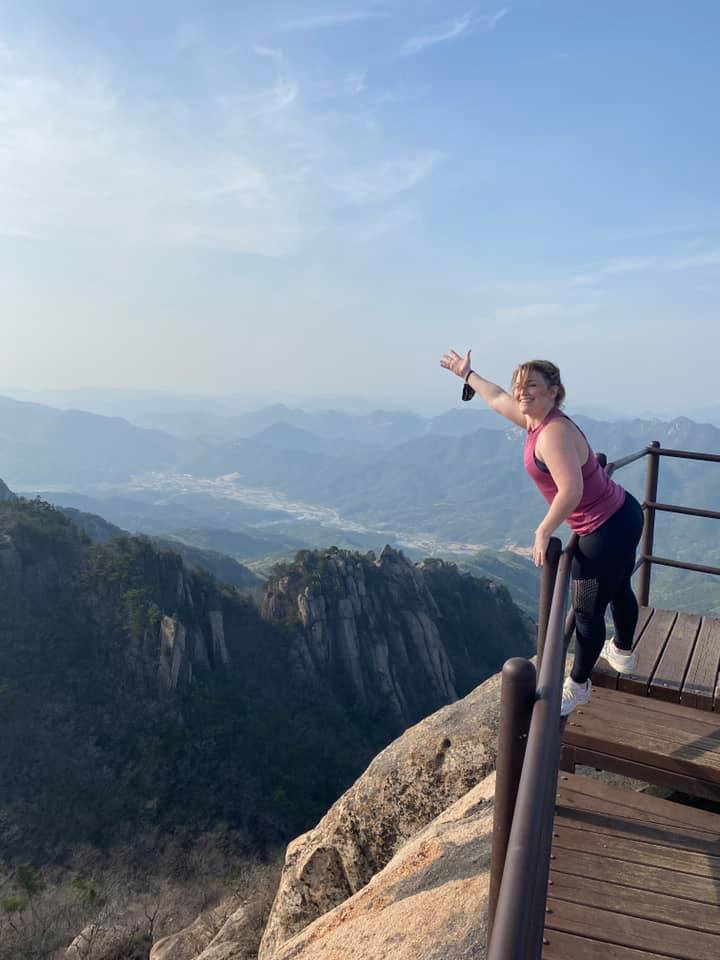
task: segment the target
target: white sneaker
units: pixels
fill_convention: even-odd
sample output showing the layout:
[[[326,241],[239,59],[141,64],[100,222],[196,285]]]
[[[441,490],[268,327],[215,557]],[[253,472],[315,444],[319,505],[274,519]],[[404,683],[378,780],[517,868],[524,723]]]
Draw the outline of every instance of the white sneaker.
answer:
[[[589,679],[583,684],[577,683],[569,675],[564,682],[562,693],[561,710],[561,716],[566,716],[577,707],[588,702],[591,695],[592,685]]]
[[[618,648],[614,642],[614,637],[605,642],[601,655],[613,669],[622,674],[630,673],[634,671],[637,661],[637,656],[635,651],[625,651]]]

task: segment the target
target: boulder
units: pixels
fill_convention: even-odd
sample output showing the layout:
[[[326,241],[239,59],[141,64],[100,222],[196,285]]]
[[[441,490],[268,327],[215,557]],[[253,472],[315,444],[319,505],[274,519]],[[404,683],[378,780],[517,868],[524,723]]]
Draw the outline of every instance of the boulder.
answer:
[[[496,674],[468,695],[421,721],[379,754],[355,784],[339,799],[314,829],[296,839],[288,847],[282,877],[260,948],[259,960],[275,960],[281,946],[318,918],[352,897],[387,865],[404,844],[480,782],[495,768],[500,676]]]
[[[405,845],[386,866],[359,892],[311,924],[272,953],[272,960],[425,960],[483,960],[485,954],[494,786],[493,772]],[[232,954],[222,960],[235,960]]]

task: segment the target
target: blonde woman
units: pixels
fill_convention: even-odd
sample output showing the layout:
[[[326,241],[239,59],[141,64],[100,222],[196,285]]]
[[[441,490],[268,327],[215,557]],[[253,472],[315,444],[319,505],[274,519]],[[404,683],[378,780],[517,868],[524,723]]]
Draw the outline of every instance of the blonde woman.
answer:
[[[564,521],[580,537],[572,566],[572,603],[576,618],[576,654],[571,674],[564,683],[561,712],[564,716],[591,698],[591,671],[601,654],[619,673],[630,673],[636,665],[632,646],[639,610],[630,582],[643,523],[642,510],[636,499],[604,472],[581,429],[560,410],[566,395],[558,367],[546,359],[523,362],[513,372],[510,393],[476,373],[471,367],[471,350],[464,357],[451,349],[439,363],[464,381],[463,398],[470,400],[477,392],[489,407],[526,431],[524,465],[549,507],[534,536],[533,562],[542,566],[550,538]],[[615,638],[605,643],[605,612],[609,603],[615,628]]]

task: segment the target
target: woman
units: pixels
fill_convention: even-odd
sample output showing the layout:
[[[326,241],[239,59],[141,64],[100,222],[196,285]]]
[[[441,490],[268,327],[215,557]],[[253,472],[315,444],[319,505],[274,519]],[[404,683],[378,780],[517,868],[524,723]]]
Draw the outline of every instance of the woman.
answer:
[[[642,510],[636,499],[610,478],[600,466],[581,429],[560,410],[565,394],[558,367],[549,361],[535,360],[520,364],[513,373],[510,393],[471,370],[471,350],[463,357],[452,350],[441,359],[441,365],[464,380],[463,399],[471,399],[476,391],[489,407],[527,431],[523,465],[548,503],[548,511],[534,534],[533,561],[542,566],[551,535],[564,522],[580,536],[572,565],[572,601],[576,619],[576,652],[573,668],[563,687],[561,714],[565,716],[591,696],[590,673],[601,654],[618,673],[632,672],[636,658],[631,648],[639,610],[630,582],[643,523]],[[614,639],[606,643],[604,617],[609,602],[616,631]]]

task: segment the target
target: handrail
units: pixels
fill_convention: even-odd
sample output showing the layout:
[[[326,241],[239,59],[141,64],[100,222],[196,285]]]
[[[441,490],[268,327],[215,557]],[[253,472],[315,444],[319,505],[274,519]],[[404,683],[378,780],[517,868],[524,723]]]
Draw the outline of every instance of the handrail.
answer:
[[[541,666],[512,822],[497,902],[487,960],[539,960],[545,911],[551,838],[560,751],[560,707],[565,657],[564,626],[569,590],[571,559],[577,539],[574,535],[562,553],[558,567]],[[528,881],[534,884],[529,896]]]
[[[614,471],[640,459],[648,455],[648,447],[646,446],[635,453],[626,456],[616,461],[609,463],[606,468],[606,472],[611,476]]]
[[[696,508],[690,508],[677,505],[654,502],[647,502],[645,506],[656,511],[670,512],[684,515],[701,517],[711,519],[720,519],[720,512]]]
[[[697,452],[678,450],[670,448],[664,448],[659,446],[649,451],[650,453],[654,453],[660,456],[710,462],[720,462],[720,455]]]
[[[541,960],[552,832],[560,752],[561,725],[559,718],[566,649],[567,624],[565,616],[568,600],[571,562],[578,540],[574,534],[560,555],[559,565],[554,562],[561,543],[552,537],[543,571],[538,632],[538,679],[534,699],[531,695],[535,670],[531,662],[517,658],[507,662],[503,677],[497,773],[496,816],[501,822],[494,825],[488,924],[488,960]],[[644,503],[645,520],[640,557],[634,570],[641,569],[640,602],[647,606],[650,566],[655,563],[720,575],[720,568],[672,560],[653,555],[654,518],[656,510],[720,519],[720,513],[657,502],[658,467],[661,455],[720,463],[720,455],[669,450],[654,441],[643,449],[606,465],[607,474],[649,456]],[[605,466],[605,457],[598,455],[601,465]]]
[[[654,555],[651,555],[643,558],[645,562],[681,569],[710,574],[720,575],[720,567],[696,564],[684,561],[679,561]]]
[[[639,571],[637,595],[639,603],[644,606],[649,605],[650,577],[653,564],[668,566],[675,568],[715,575],[720,575],[720,567],[703,565],[657,556],[653,552],[655,516],[657,512],[664,512],[710,519],[720,519],[720,512],[711,510],[657,502],[658,475],[660,456],[706,462],[720,462],[720,455],[691,451],[679,450],[662,447],[656,440],[644,448],[609,464],[606,469],[610,477],[616,470],[649,455],[645,495],[642,507],[645,514],[645,520],[638,559],[632,573]]]

